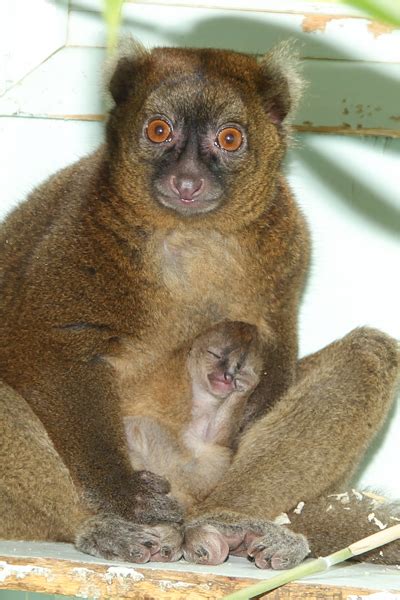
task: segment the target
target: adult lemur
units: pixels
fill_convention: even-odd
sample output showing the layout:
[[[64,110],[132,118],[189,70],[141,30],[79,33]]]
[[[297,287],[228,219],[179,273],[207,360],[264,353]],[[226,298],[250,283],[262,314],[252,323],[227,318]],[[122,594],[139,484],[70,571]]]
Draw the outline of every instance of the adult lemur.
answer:
[[[278,514],[305,500],[303,513],[291,517],[294,530],[306,534],[312,553],[328,552],[374,530],[366,500],[350,502],[345,512],[339,503],[326,513],[328,494],[341,489],[384,420],[390,406],[399,369],[397,342],[377,331],[361,328],[300,362],[297,357],[297,315],[309,258],[307,228],[280,169],[287,141],[286,120],[296,100],[299,84],[287,51],[273,51],[257,62],[254,58],[225,50],[158,49],[148,52],[141,50],[120,60],[109,85],[115,104],[108,119],[106,141],[96,152],[51,177],[6,219],[1,231],[1,447],[0,534],[5,537],[75,541],[78,548],[99,556],[137,561],[172,559],[179,556],[184,531],[183,551],[188,559],[212,563],[224,560],[228,552],[254,556],[257,566],[279,568],[295,564],[309,552],[304,536],[269,522]],[[183,527],[181,506],[167,494],[169,487],[163,477],[131,468],[123,425],[123,411],[143,416],[150,412],[178,433],[191,416],[185,379],[175,383],[184,366],[179,358],[199,334],[222,321],[241,321],[256,327],[262,340],[263,365],[261,381],[245,407],[234,461],[212,493],[188,514]],[[400,543],[391,543],[382,559],[389,562],[400,559]],[[375,512],[383,521],[399,510],[392,506]]]

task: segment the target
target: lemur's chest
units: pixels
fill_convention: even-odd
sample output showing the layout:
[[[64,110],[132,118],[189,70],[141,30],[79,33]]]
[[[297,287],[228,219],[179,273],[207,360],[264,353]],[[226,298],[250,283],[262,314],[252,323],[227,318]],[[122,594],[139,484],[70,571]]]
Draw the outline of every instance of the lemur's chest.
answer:
[[[158,253],[157,260],[160,278],[165,288],[173,301],[179,300],[193,303],[198,307],[221,302],[226,305],[235,297],[242,294],[245,287],[245,278],[244,267],[248,259],[247,253],[243,248],[234,238],[226,237],[214,231],[209,231],[196,234],[176,231],[172,231],[161,238],[158,243]]]
[[[266,279],[262,275],[263,267],[256,258],[251,256],[251,250],[243,239],[239,240],[232,236],[224,236],[215,231],[195,232],[170,231],[155,241],[154,252],[156,271],[164,304],[175,323],[179,323],[184,338],[189,330],[191,338],[210,326],[223,320],[239,320],[252,323],[262,328],[264,317],[262,313],[263,302],[260,300],[265,292],[262,288],[262,281]]]

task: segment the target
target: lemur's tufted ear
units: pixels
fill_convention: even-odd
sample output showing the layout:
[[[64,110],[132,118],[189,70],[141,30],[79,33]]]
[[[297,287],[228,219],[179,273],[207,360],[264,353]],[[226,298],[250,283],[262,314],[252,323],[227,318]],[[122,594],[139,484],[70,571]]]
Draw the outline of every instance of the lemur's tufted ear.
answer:
[[[261,94],[264,99],[265,108],[272,122],[279,125],[290,118],[297,107],[299,101],[304,87],[304,82],[300,73],[300,62],[298,54],[292,42],[283,42],[263,56],[259,58],[258,63],[261,70],[261,76],[259,85]]]
[[[118,104],[125,101],[131,95],[135,92],[135,84],[141,66],[148,56],[148,54],[144,47],[138,43],[130,39],[123,39],[116,52],[116,56],[110,58],[106,65],[106,76],[108,80],[107,86],[114,102]]]

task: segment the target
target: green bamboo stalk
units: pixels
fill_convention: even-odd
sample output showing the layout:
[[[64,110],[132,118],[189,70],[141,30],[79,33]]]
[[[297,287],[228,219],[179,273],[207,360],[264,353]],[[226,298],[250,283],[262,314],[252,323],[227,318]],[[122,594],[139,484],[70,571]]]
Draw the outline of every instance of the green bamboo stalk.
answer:
[[[251,586],[228,595],[224,596],[223,600],[249,600],[259,595],[270,591],[295,580],[317,573],[322,572],[334,565],[344,561],[350,558],[384,545],[390,542],[400,538],[400,524],[378,532],[354,543],[349,546],[334,553],[328,556],[319,558],[305,563],[277,575],[268,580],[260,582]]]
[[[121,20],[121,12],[123,0],[104,0],[103,11],[104,20],[105,20],[107,28],[107,48],[109,53],[112,53],[115,49],[117,44],[118,32]]]

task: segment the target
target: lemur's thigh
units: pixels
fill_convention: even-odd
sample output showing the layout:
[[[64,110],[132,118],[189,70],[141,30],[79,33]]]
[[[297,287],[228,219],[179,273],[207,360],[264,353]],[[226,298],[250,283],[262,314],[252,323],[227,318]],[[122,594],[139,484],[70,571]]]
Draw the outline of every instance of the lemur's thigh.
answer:
[[[67,469],[56,451],[43,426],[24,399],[4,383],[0,383],[0,537],[11,539],[27,539],[73,541],[75,532],[81,519],[78,496]]]
[[[397,342],[381,332],[366,328],[360,328],[299,362],[297,381],[274,408],[244,433],[233,464],[217,487],[197,513],[202,514],[221,509],[237,511],[266,518],[270,518],[295,506],[298,501],[316,498],[352,473],[375,434],[381,426],[392,402],[399,372],[399,351]]]

